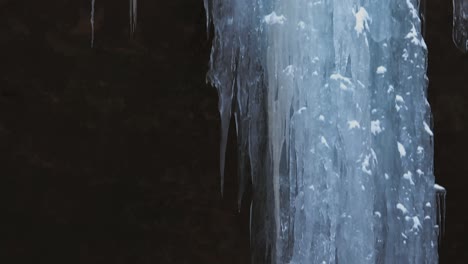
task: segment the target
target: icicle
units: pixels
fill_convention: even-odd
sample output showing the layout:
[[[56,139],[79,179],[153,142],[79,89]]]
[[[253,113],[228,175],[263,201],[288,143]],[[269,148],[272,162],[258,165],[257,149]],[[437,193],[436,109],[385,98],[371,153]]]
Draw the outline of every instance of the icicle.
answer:
[[[419,0],[419,11],[421,22],[421,32],[424,38],[426,34],[426,20],[427,22],[426,13],[426,9],[427,3],[426,5],[426,0]]]
[[[94,21],[95,5],[95,0],[91,0],[91,15],[90,19],[91,29],[91,48],[93,48],[94,44]]]
[[[437,199],[436,197],[437,203],[437,216],[438,214],[437,224],[439,228],[439,241],[440,241],[445,231],[445,224],[446,204],[446,189],[440,185],[436,184],[434,186],[436,193]]]
[[[209,38],[210,31],[211,17],[211,7],[210,9],[211,4],[211,0],[203,0],[204,2],[204,6],[206,17],[206,22],[207,38]]]
[[[137,0],[129,0],[129,6],[130,4],[129,11],[129,18],[130,30],[130,34],[133,35],[135,31],[137,23]]]

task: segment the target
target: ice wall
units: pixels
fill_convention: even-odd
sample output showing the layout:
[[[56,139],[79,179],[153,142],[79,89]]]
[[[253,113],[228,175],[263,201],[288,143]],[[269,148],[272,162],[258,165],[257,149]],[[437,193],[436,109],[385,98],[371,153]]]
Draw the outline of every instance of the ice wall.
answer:
[[[240,200],[245,186],[250,181],[253,187],[253,198],[251,206],[251,242],[253,263],[340,263],[351,264],[380,263],[438,263],[438,228],[433,169],[433,133],[431,129],[431,115],[426,92],[427,47],[421,34],[420,0],[205,0],[208,24],[214,32],[208,80],[218,89],[222,131],[221,148],[221,175],[223,175],[227,135],[230,118],[234,116],[239,145]]]

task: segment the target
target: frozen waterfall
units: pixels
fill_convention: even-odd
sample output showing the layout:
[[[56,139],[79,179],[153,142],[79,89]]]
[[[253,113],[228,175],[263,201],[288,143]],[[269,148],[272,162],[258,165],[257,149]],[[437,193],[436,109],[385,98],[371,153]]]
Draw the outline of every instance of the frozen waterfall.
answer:
[[[205,0],[208,24],[214,32],[208,80],[218,89],[222,131],[221,150],[221,175],[224,169],[224,159],[230,117],[234,116],[239,144],[240,200],[246,183],[252,182],[253,194],[251,209],[251,243],[253,263],[335,263],[354,264],[377,263],[438,263],[438,245],[439,221],[436,193],[442,189],[435,184],[433,170],[433,135],[430,109],[427,99],[427,48],[421,33],[420,0]]]

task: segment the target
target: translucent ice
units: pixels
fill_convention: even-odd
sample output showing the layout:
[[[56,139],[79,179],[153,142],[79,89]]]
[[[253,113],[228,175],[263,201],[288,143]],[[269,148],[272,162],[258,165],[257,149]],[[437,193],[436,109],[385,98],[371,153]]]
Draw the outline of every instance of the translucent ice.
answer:
[[[245,185],[251,180],[253,191],[251,210],[251,237],[253,263],[339,263],[354,264],[377,263],[437,263],[438,224],[437,207],[426,204],[437,204],[433,170],[433,138],[430,109],[426,99],[427,79],[427,48],[421,33],[421,3],[417,0],[374,0],[368,1],[346,0],[205,0],[208,22],[214,32],[208,80],[218,89],[222,133],[221,140],[221,174],[223,174],[225,149],[230,118],[234,115],[239,145],[240,199]]]
[[[468,0],[453,0],[453,40],[458,49],[465,53],[468,52]]]

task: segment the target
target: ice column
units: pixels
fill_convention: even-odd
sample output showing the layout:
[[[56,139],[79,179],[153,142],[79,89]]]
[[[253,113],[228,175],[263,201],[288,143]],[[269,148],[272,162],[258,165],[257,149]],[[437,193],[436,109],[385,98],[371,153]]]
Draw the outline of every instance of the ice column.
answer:
[[[205,0],[208,22],[214,33],[208,79],[218,90],[221,121],[221,174],[223,174],[225,149],[231,115],[234,116],[239,145],[240,201],[245,185],[251,182],[253,190],[251,209],[251,243],[253,263],[339,263],[354,264],[377,263],[437,263],[438,230],[433,168],[433,137],[430,108],[426,99],[427,79],[427,48],[421,33],[420,4],[419,0]]]
[[[468,52],[468,0],[453,0],[453,40],[458,49],[465,53]]]

